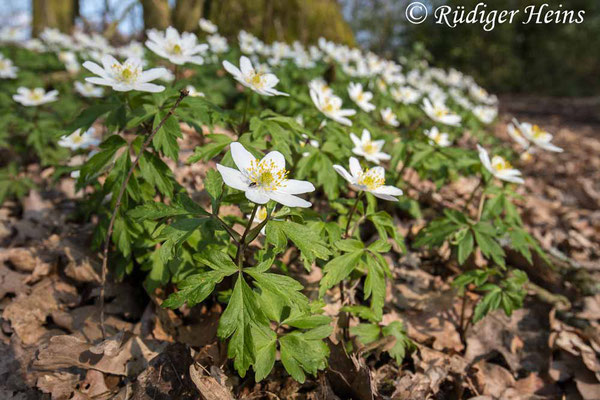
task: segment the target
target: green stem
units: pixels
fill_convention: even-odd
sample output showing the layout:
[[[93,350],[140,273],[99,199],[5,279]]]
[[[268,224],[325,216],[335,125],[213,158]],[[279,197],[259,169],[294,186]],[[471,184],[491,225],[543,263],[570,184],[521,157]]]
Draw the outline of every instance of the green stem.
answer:
[[[237,245],[236,259],[236,263],[241,270],[243,260],[243,254],[247,246],[246,242],[246,237],[250,230],[259,206],[258,204],[255,204],[252,212],[243,234]]]
[[[239,130],[238,135],[238,139],[241,134],[242,134],[242,130],[244,127],[246,123],[248,110],[250,101],[252,94],[251,92],[248,92],[246,99],[242,120],[240,125],[238,129]]]
[[[357,196],[356,200],[348,216],[348,220],[346,226],[344,236],[346,238],[348,238],[349,229],[351,224],[352,219],[355,212],[364,192],[361,191]]]

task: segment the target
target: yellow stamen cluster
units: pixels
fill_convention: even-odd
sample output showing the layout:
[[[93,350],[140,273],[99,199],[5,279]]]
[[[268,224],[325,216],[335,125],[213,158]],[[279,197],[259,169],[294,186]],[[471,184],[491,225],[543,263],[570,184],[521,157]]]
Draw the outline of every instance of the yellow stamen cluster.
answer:
[[[174,54],[178,55],[182,53],[182,49],[180,45],[178,44],[174,44],[171,49],[171,53]]]
[[[76,144],[78,144],[82,142],[83,140],[82,136],[78,134],[73,134],[72,137],[72,142]]]
[[[356,181],[360,185],[367,187],[368,190],[374,190],[384,185],[385,183],[385,177],[373,170],[367,169],[361,173]]]
[[[504,159],[503,157],[499,156],[494,156],[491,161],[492,167],[497,171],[512,169],[513,167],[510,162]]]
[[[36,91],[32,91],[30,95],[30,99],[34,101],[39,101],[43,99],[43,93]]]
[[[446,108],[441,108],[439,107],[434,110],[434,114],[439,118],[440,117],[447,116],[445,115],[449,114],[448,110],[444,109]]]
[[[376,145],[371,141],[367,141],[369,142],[364,143],[362,147],[363,147],[363,151],[367,154],[371,155],[377,153],[378,150]]]
[[[136,80],[140,73],[140,69],[134,67],[130,65],[120,65],[116,63],[112,65],[113,72],[115,72],[116,77],[119,81],[129,83]]]
[[[537,125],[533,125],[532,129],[533,137],[537,139],[543,139],[547,136],[547,132],[546,132]]]
[[[251,165],[248,169],[248,176],[254,186],[258,186],[267,191],[274,191],[281,187],[286,186],[282,183],[286,180],[289,171],[282,169],[278,169],[273,160],[261,161],[255,159],[251,161]]]
[[[323,111],[326,112],[330,113],[340,110],[338,109],[340,108],[333,104],[333,102],[326,98],[325,103],[323,106]]]
[[[246,78],[246,82],[259,89],[263,88],[265,84],[263,77],[263,73],[257,72],[259,73],[255,73],[250,76]]]

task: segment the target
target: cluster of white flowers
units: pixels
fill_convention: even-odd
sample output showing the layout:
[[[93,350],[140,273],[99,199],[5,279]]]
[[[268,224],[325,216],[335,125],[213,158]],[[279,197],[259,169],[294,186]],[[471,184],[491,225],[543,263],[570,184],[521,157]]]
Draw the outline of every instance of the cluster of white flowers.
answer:
[[[454,69],[445,70],[428,66],[424,61],[408,70],[402,63],[384,59],[372,53],[320,39],[317,46],[306,47],[298,42],[290,44],[279,42],[267,44],[244,30],[237,34],[242,55],[237,66],[222,58],[230,49],[226,38],[218,34],[218,27],[209,20],[199,19],[199,28],[203,32],[200,36],[168,27],[165,31],[149,30],[145,47],[174,66],[189,64],[221,63],[238,83],[263,96],[289,96],[275,88],[280,81],[272,71],[289,63],[299,68],[308,69],[315,67],[317,62],[336,63],[346,75],[352,78],[347,88],[348,98],[363,112],[375,118],[392,129],[400,126],[400,121],[390,104],[397,103],[427,116],[431,123],[444,125],[447,132],[435,125],[424,130],[425,140],[434,146],[445,147],[452,145],[451,135],[456,133],[466,116],[471,115],[484,124],[491,124],[498,116],[497,98],[475,83],[474,79]],[[146,49],[143,44],[133,41],[122,47],[113,47],[102,35],[77,31],[71,36],[50,28],[43,31],[38,39],[23,40],[18,32],[6,28],[0,31],[0,40],[19,43],[31,51],[54,51],[68,72],[78,74],[82,66],[95,75],[74,83],[74,90],[82,96],[98,98],[105,95],[105,89],[94,85],[108,86],[117,91],[161,92],[165,87],[151,82],[158,80],[170,83],[177,78],[171,70],[162,67],[144,70]],[[284,157],[278,152],[269,153],[261,160],[256,159],[238,143],[233,143],[231,149],[238,171],[219,165],[218,169],[228,185],[245,192],[248,199],[258,204],[273,200],[289,206],[309,207],[310,203],[293,195],[314,191],[311,183],[287,179]],[[350,158],[350,172],[337,164],[334,169],[357,190],[370,192],[381,199],[394,200],[403,193],[400,189],[385,185],[384,169],[379,164],[392,158],[383,151],[384,140],[372,140],[370,131],[364,129],[360,138],[352,132],[349,136],[354,145],[353,154],[378,166],[363,171],[357,158]],[[309,81],[308,92],[317,110],[327,118],[345,126],[353,126],[351,118],[358,110],[343,107],[343,99],[321,77]],[[552,135],[535,125],[515,121],[508,128],[509,133],[523,149],[524,158],[531,156],[535,148],[558,152],[563,150],[551,143]],[[481,164],[496,177],[509,182],[522,183],[521,173],[497,154],[490,159],[486,150],[478,146]],[[37,106],[57,100],[58,91],[47,92],[42,88],[29,89],[22,86],[12,98],[24,106]],[[60,145],[75,150],[98,145],[93,132],[76,132],[60,140]],[[11,60],[0,55],[0,78],[16,78],[18,69]],[[303,137],[301,147],[308,145],[319,149],[318,140]],[[205,94],[188,84],[189,96],[203,96]]]
[[[320,79],[315,79],[308,83],[310,96],[317,109],[327,117],[343,125],[350,126],[352,125],[352,121],[346,117],[356,114],[356,110],[350,109],[342,109],[342,99],[334,94],[324,81]]]
[[[5,79],[13,79],[17,77],[18,68],[13,64],[12,60],[5,58],[1,53],[0,55],[0,78]]]

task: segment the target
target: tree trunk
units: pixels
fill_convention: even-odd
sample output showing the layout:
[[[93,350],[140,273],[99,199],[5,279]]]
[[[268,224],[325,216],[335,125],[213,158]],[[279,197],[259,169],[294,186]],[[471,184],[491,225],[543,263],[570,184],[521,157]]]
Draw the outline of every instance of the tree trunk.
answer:
[[[141,0],[142,6],[143,7],[144,23],[145,29],[149,29],[153,28],[163,30],[170,26],[171,20],[170,10],[168,0]]]
[[[73,27],[77,9],[77,0],[33,0],[32,5],[33,10],[32,35],[36,36],[47,27],[56,28],[65,33],[70,33]]]
[[[198,22],[203,13],[204,4],[204,0],[177,0],[176,4],[174,8],[172,18],[174,27],[180,32],[194,32],[198,30]]]

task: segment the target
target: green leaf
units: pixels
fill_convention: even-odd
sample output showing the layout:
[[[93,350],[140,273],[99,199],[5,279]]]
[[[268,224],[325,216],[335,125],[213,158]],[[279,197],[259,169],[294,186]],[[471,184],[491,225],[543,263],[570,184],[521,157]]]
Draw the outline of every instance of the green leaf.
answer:
[[[190,213],[186,210],[173,205],[167,205],[163,203],[153,202],[155,203],[148,203],[140,205],[131,210],[127,214],[128,216],[138,221],[153,220],[189,214]]]
[[[320,370],[325,368],[327,364],[327,358],[329,354],[329,347],[319,338],[317,339],[311,336],[310,331],[306,333],[293,332],[283,336],[280,339],[280,357],[286,371],[297,381],[301,383],[305,382],[305,372],[314,375]],[[325,330],[316,337],[318,337],[328,333]]]
[[[323,271],[324,275],[320,283],[319,295],[322,297],[326,291],[350,275],[350,274],[357,266],[364,252],[365,251],[362,250],[349,253],[336,257],[331,260],[324,266]]]
[[[391,357],[395,359],[398,365],[401,365],[407,351],[409,351],[415,348],[414,344],[407,335],[402,323],[403,322],[397,321],[393,321],[388,325],[382,328],[382,332],[383,336],[392,336],[396,339],[394,345],[391,349],[387,350]]]
[[[146,151],[140,159],[139,164],[142,177],[149,183],[155,187],[164,195],[168,197],[173,197],[174,183],[173,185],[174,179],[170,169],[162,160],[151,153]]]
[[[223,252],[211,249],[209,250],[207,249],[201,253],[194,256],[195,259],[214,270],[219,271],[227,275],[231,275],[239,271],[239,268],[227,254]]]
[[[224,339],[231,337],[228,347],[228,357],[234,359],[234,366],[241,377],[244,377],[249,367],[254,363],[255,357],[254,344],[252,340],[251,324],[265,322],[264,317],[259,307],[255,294],[245,281],[240,273],[237,279],[227,307],[221,316],[217,333],[219,338]]]
[[[364,249],[364,245],[362,241],[354,239],[348,239],[344,240],[340,240],[335,242],[334,245],[339,249],[345,252],[352,252],[362,250]]]
[[[474,241],[472,232],[469,229],[466,233],[458,243],[458,262],[461,266],[472,253],[474,245]]]
[[[503,267],[506,265],[504,260],[505,254],[502,248],[494,239],[490,234],[485,231],[479,230],[477,225],[475,225],[474,228],[475,239],[482,253],[486,258],[491,259],[499,265]]]
[[[207,171],[206,177],[204,181],[204,185],[207,191],[211,197],[213,205],[213,212],[215,212],[218,206],[217,202],[222,194],[223,190],[223,181],[221,176],[219,172],[213,169]]]
[[[323,244],[318,235],[306,226],[290,221],[270,221],[267,226],[267,230],[279,230],[297,246],[306,262],[311,264],[316,258],[327,259],[331,254],[330,250],[325,246]]]
[[[179,151],[179,146],[177,142],[177,139],[182,137],[182,135],[177,117],[175,115],[171,115],[166,120],[162,127],[157,132],[152,141],[154,148],[161,152],[166,156],[175,161],[178,161]],[[156,114],[154,120],[153,129],[156,129],[163,118],[168,114],[165,110]]]
[[[350,334],[357,336],[358,340],[362,345],[366,345],[374,342],[379,339],[381,333],[381,329],[378,324],[368,323],[362,323],[357,325],[350,328]]]
[[[307,297],[302,294],[303,286],[297,281],[290,277],[283,275],[265,272],[259,272],[258,270],[251,268],[247,268],[243,271],[249,274],[255,280],[258,287],[264,290],[272,292],[280,297],[286,305],[292,308],[298,308],[304,311],[308,311],[308,305],[309,301]]]
[[[172,294],[162,303],[162,307],[173,308],[179,308],[186,302],[190,308],[206,299],[214,290],[215,286],[222,281],[226,274],[221,271],[210,270],[210,271],[192,275],[186,278],[178,285],[179,291]]]
[[[188,164],[194,163],[200,161],[206,161],[210,160],[222,152],[232,141],[231,137],[221,134],[209,134],[204,136],[212,141],[199,147],[194,148],[194,154],[189,157],[187,161]]]
[[[276,357],[277,335],[267,326],[252,324],[252,337],[254,342],[256,355],[254,366],[256,382],[259,382],[268,376],[274,365]]]
[[[378,321],[382,316],[384,302],[385,300],[386,288],[384,272],[378,262],[372,257],[368,255],[366,264],[368,273],[364,285],[365,300],[371,297],[371,307]]]

